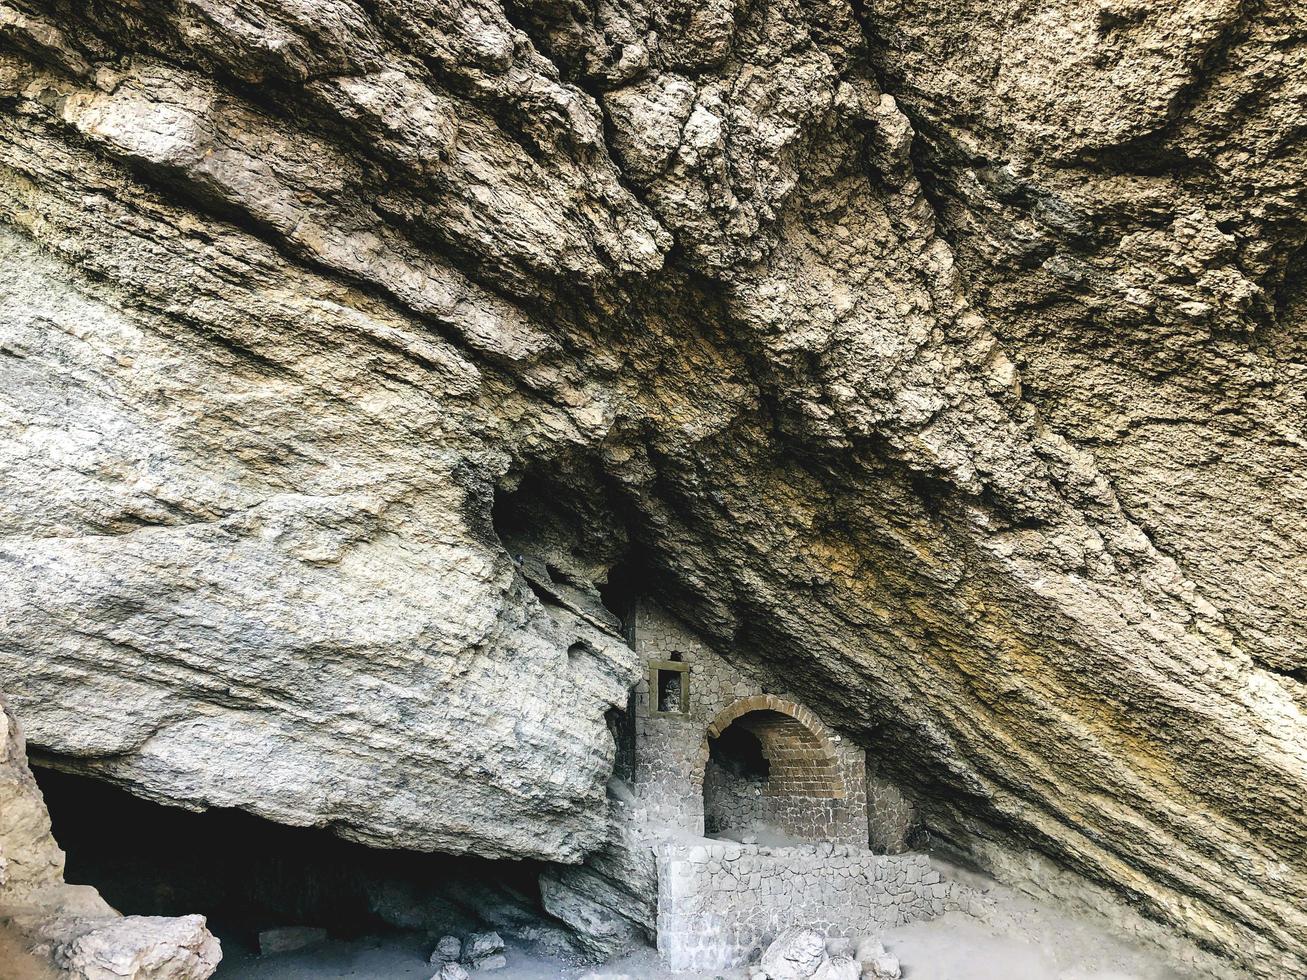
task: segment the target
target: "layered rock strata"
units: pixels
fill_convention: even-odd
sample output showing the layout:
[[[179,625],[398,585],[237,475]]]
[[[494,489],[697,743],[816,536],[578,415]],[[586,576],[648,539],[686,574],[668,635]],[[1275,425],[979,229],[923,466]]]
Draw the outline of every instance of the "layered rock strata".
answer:
[[[812,708],[882,761],[876,772],[907,791],[925,830],[983,856],[993,841],[1042,854],[1193,940],[1268,978],[1307,967],[1307,730],[1301,649],[1303,417],[1301,2],[846,3],[841,0],[267,3],[256,0],[8,0],[0,8],[0,213],[6,222],[2,330],[0,668],[46,759],[175,803],[234,806],[384,845],[575,861],[603,840],[612,746],[604,716],[622,705],[636,665],[594,597],[636,580],[728,657],[781,674]]]

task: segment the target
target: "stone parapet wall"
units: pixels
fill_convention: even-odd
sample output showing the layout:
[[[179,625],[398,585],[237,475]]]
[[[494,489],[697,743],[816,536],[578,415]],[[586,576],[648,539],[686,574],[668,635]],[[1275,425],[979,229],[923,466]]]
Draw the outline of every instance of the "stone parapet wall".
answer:
[[[877,855],[860,846],[823,843],[779,848],[704,840],[697,842],[664,842],[655,847],[659,876],[658,949],[672,970],[719,970],[749,962],[778,933],[795,926],[811,927],[830,937],[857,938],[920,919],[932,918],[958,906],[964,891],[956,882],[944,882],[922,854]]]

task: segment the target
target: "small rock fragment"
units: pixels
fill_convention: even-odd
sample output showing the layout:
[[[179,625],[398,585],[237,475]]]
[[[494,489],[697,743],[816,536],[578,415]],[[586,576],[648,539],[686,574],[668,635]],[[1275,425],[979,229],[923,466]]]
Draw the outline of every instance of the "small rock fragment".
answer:
[[[854,954],[854,958],[865,964],[878,957],[886,954],[885,947],[881,941],[872,937],[864,937],[858,940]]]
[[[863,962],[863,977],[869,980],[900,980],[902,975],[900,963],[896,957],[887,953],[883,953]]]
[[[429,962],[433,964],[458,961],[462,953],[462,943],[456,936],[447,935],[440,938],[431,954]]]
[[[759,967],[772,980],[809,980],[825,958],[825,939],[812,929],[794,928],[783,933],[768,946],[759,963]]]
[[[811,980],[860,980],[862,973],[862,968],[858,961],[847,955],[837,955],[828,958],[823,961],[812,976]]]
[[[901,969],[898,959],[886,951],[882,942],[872,938],[865,938],[859,941],[855,955],[856,959],[861,962],[863,969],[863,977],[869,980],[898,980],[901,976]]]
[[[836,937],[826,939],[826,950],[829,956],[847,956],[852,957],[854,953],[854,942],[852,939]]]
[[[505,948],[504,940],[498,933],[493,932],[475,933],[469,935],[463,947],[463,962],[476,970],[483,971],[500,969],[506,966],[506,958],[502,955]]]
[[[502,952],[505,948],[504,939],[496,932],[471,933],[468,937],[463,948],[464,957],[469,960]]]
[[[435,975],[431,976],[430,980],[470,980],[470,975],[466,969],[461,965],[455,962],[445,962]]]

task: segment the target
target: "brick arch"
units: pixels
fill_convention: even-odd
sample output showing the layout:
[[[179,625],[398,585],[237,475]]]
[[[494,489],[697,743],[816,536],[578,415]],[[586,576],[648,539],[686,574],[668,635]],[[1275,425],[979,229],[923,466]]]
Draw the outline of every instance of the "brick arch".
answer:
[[[758,738],[772,767],[771,792],[778,795],[843,801],[848,795],[833,734],[811,711],[791,701],[769,694],[763,694],[739,699],[720,712],[707,727],[696,759],[692,777],[693,790],[702,797],[704,780],[710,749],[710,740],[719,736],[734,723],[741,722]]]

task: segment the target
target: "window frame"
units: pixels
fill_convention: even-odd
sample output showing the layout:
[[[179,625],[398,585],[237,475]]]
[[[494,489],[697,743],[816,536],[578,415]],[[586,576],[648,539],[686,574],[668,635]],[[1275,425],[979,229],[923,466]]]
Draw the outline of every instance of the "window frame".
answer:
[[[671,660],[649,661],[648,668],[649,696],[650,714],[660,716],[677,716],[684,717],[689,715],[689,664],[683,661]],[[681,675],[680,696],[680,708],[672,710],[664,710],[660,708],[661,696],[660,676],[661,672],[676,672]]]

